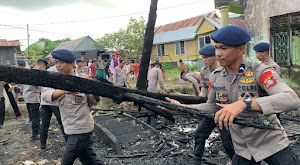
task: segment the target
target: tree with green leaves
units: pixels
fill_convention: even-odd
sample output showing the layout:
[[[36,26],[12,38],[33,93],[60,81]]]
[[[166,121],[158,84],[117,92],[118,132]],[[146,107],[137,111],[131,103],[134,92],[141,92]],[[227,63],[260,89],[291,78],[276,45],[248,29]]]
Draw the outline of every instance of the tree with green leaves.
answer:
[[[33,45],[29,46],[27,49],[26,47],[25,53],[26,53],[24,57],[26,59],[27,59],[28,64],[30,65],[38,60],[38,59],[43,58],[44,58],[45,54],[44,56],[43,48],[39,45]]]
[[[145,19],[142,17],[140,17],[140,20],[137,20],[133,18],[130,18],[129,23],[127,26],[127,27],[125,35],[125,46],[124,53],[129,57],[134,57],[138,58],[141,56],[143,49],[143,45],[145,33],[145,26],[146,28]]]
[[[108,33],[104,35],[104,36],[99,39],[96,39],[97,45],[95,46],[101,50],[123,50],[124,48],[124,44],[125,30],[121,29],[117,32],[113,33]]]
[[[104,36],[96,40],[97,44],[95,46],[101,50],[118,50],[123,56],[128,57],[137,57],[137,55],[141,55],[143,47],[144,35],[146,26],[145,21],[143,17],[142,17],[138,20],[134,18],[130,18],[129,22],[126,29],[121,29],[117,32],[105,34]]]
[[[44,44],[37,44],[37,43],[30,45],[25,51],[24,50],[25,54],[24,58],[28,61],[29,65],[30,65],[35,62],[36,62],[37,59],[43,58],[51,52],[59,45],[64,42],[69,41],[70,41],[70,38],[67,38],[59,40],[52,41],[48,39],[44,38],[40,38],[38,42],[42,42]]]

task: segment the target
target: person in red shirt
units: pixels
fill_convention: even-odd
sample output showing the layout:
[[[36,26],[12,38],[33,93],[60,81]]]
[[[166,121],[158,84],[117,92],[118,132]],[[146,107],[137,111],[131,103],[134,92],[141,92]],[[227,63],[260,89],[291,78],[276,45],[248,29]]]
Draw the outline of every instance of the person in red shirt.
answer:
[[[180,72],[184,71],[185,70],[185,66],[182,60],[181,59],[179,60],[180,66]]]
[[[139,60],[136,60],[133,66],[134,68],[134,72],[136,76],[138,75],[140,68],[140,66],[139,62],[140,64]]]
[[[89,74],[93,79],[96,75],[96,67],[94,63],[96,61],[91,60],[91,62],[89,68],[90,72]]]
[[[111,60],[110,66],[110,70],[113,75],[114,71],[114,68],[118,66],[120,64],[120,60],[122,60],[122,58],[119,52],[120,51],[115,51],[114,54],[114,56]]]

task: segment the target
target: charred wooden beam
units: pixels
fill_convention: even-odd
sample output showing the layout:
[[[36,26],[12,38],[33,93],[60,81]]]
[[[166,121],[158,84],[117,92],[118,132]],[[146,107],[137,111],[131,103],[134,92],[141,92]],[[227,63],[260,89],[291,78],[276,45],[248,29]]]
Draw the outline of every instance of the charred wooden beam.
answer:
[[[142,90],[146,90],[147,85],[147,76],[149,65],[151,54],[153,42],[154,34],[154,30],[156,21],[157,13],[156,15],[157,8],[157,4],[158,0],[151,0],[150,8],[147,25],[145,30],[145,34],[143,48],[142,56],[141,61],[140,69],[139,73],[144,73],[142,74],[138,74],[137,83],[136,85],[137,89]]]
[[[10,88],[8,84],[6,83],[4,86],[4,88],[6,92],[12,107],[16,117],[22,116],[21,115],[21,113],[19,108],[13,95],[12,92],[9,91],[9,87]]]
[[[142,104],[142,106],[149,110],[158,114],[173,122],[174,124],[175,120],[176,119],[174,119],[172,114],[166,111],[160,109],[155,106],[148,104]]]
[[[86,79],[74,76],[57,73],[53,72],[43,71],[32,69],[24,69],[7,66],[2,65],[0,68],[0,80],[7,82],[12,82],[22,84],[26,84],[31,85],[48,87],[70,91],[88,93],[100,96],[111,98],[116,100],[127,101],[132,101],[123,99],[122,94],[127,93],[133,93],[157,99],[163,100],[168,97],[178,100],[183,103],[192,104],[202,103],[206,102],[206,99],[202,97],[168,94],[152,93],[151,92],[133,89],[127,88],[117,87],[110,84]]]
[[[210,118],[214,118],[214,112],[208,112],[208,111],[191,108],[180,106],[175,105],[165,101],[157,100],[152,98],[139,95],[131,93],[127,93],[123,95],[125,98],[139,103],[156,105],[164,107],[168,109],[175,110],[201,116]],[[264,119],[264,120],[258,118],[254,118],[244,119],[235,118],[233,122],[233,123],[245,126],[258,128],[260,129],[277,130],[281,129],[279,125],[275,125],[268,120]]]
[[[113,85],[111,82],[100,76],[96,76],[95,79],[95,80],[105,83]]]

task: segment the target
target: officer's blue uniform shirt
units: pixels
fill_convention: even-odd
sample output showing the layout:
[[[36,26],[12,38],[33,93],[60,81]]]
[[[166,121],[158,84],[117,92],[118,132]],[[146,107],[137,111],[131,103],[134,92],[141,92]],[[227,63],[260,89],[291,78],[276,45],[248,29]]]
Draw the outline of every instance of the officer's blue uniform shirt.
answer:
[[[261,42],[259,43],[252,48],[257,52],[262,52],[269,51],[270,45],[270,44],[265,42]]]
[[[230,25],[229,26],[225,26],[222,28],[211,34],[211,38],[217,43],[221,43],[225,45],[232,46],[239,46],[244,44],[249,41],[251,37],[249,32],[246,30],[238,26],[234,26]]]
[[[199,54],[205,57],[215,56],[215,47],[213,45],[209,44],[206,45],[199,50]]]
[[[51,53],[52,56],[56,59],[58,59],[68,63],[71,63],[75,61],[76,60],[76,56],[72,51],[64,49],[58,49],[60,50],[56,50]]]

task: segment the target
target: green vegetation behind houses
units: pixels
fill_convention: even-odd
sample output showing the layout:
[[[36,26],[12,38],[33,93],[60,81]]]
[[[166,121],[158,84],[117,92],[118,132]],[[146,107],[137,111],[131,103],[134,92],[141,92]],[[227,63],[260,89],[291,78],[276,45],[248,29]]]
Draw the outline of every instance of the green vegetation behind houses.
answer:
[[[300,95],[300,69],[296,68],[281,68],[282,73],[282,77],[283,79],[287,84],[288,85],[296,92],[299,97]]]

